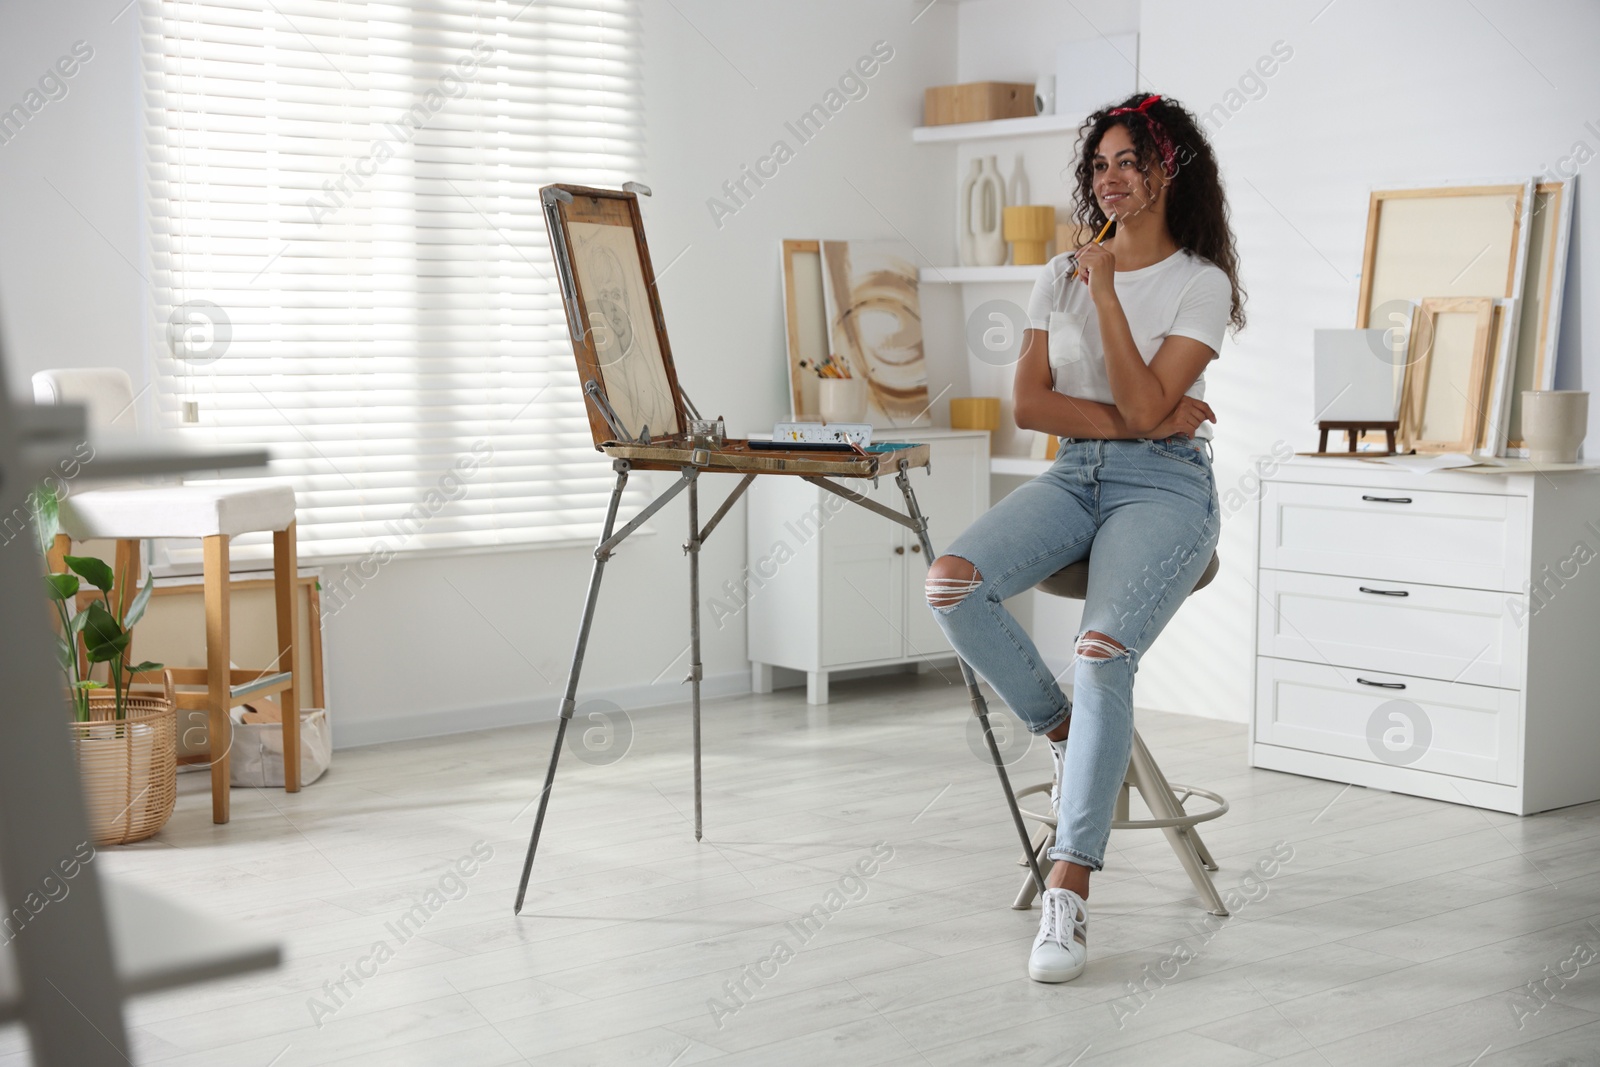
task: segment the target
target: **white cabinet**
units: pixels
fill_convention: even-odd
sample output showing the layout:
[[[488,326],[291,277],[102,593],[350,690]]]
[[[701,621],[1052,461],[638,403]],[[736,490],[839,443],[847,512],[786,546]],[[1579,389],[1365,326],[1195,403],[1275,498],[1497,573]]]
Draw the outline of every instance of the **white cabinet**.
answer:
[[[805,671],[810,703],[827,703],[828,675],[833,671],[920,661],[954,655],[923,596],[928,562],[913,531],[793,476],[756,478],[749,489],[745,613],[754,687],[758,693],[771,691],[773,666]],[[910,482],[926,518],[935,551],[941,551],[989,506],[989,435],[984,431],[908,430],[876,432],[874,440],[927,442],[931,449],[931,470],[912,470]],[[893,475],[885,475],[874,489],[870,481],[846,480],[842,483],[897,511],[904,512],[904,501]]]
[[[1600,524],[1600,464],[1539,470],[1517,460],[1498,471],[1444,471],[1419,476],[1361,460],[1296,458],[1282,465],[1263,485],[1256,566],[1255,698],[1250,741],[1251,765],[1522,814],[1600,799]]]

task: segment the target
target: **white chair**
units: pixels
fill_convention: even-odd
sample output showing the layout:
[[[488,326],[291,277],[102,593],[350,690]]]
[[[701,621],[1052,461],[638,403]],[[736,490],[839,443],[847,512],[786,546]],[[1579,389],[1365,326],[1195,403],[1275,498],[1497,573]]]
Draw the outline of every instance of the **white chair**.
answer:
[[[173,680],[180,686],[206,686],[205,692],[178,692],[178,709],[207,711],[214,823],[229,822],[231,709],[253,697],[279,693],[283,714],[286,792],[300,789],[299,710],[294,686],[297,675],[297,617],[294,587],[297,572],[295,496],[291,486],[265,482],[246,486],[122,486],[72,491],[60,506],[61,533],[52,552],[52,568],[60,571],[71,542],[105,538],[117,542],[114,568],[119,589],[139,582],[139,541],[160,538],[198,538],[202,540],[206,668],[172,669]],[[230,538],[256,531],[272,531],[278,657],[263,670],[238,670],[230,668]],[[120,368],[46,370],[33,375],[35,402],[41,404],[84,403],[91,429],[136,430],[132,381]],[[84,477],[93,477],[93,459],[84,466]]]
[[[1215,792],[1194,786],[1169,784],[1136,728],[1128,765],[1113,814],[1112,829],[1162,829],[1208,911],[1221,917],[1229,914],[1208,873],[1217,870],[1216,862],[1198,834],[1196,824],[1218,818],[1229,810],[1226,800]],[[1050,595],[1083,600],[1087,591],[1089,561],[1083,560],[1061,569],[1038,583],[1035,588]],[[1055,839],[1056,813],[1021,810],[1024,817],[1042,824],[1032,841],[1037,859],[1043,869],[1049,869],[1048,851]],[[1012,907],[1027,910],[1038,890],[1031,875],[1026,876]],[[1130,818],[1129,789],[1137,789],[1153,817],[1148,819]],[[1219,557],[1214,554],[1190,594],[1210,583],[1219,571]],[[1017,799],[1035,795],[1048,796],[1052,783],[1044,782],[1017,791]],[[1214,806],[1191,814],[1184,805],[1192,795],[1208,800]]]

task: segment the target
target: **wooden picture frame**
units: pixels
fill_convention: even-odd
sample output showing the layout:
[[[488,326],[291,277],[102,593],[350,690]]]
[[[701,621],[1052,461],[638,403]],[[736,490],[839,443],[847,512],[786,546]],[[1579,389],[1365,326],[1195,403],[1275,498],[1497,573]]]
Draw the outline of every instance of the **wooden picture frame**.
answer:
[[[595,449],[613,441],[670,438],[687,431],[688,416],[671,352],[635,192],[559,184],[541,187],[540,195]]]
[[[1516,337],[1528,253],[1529,221],[1534,195],[1534,180],[1520,178],[1379,189],[1370,191],[1356,323],[1358,328],[1395,326],[1396,302],[1416,303],[1424,297],[1490,297],[1510,300],[1508,327]],[[1404,440],[1405,417],[1401,417]]]
[[[1561,181],[1536,183],[1530,213],[1529,252],[1523,289],[1522,312],[1515,341],[1515,357],[1506,414],[1507,455],[1526,455],[1526,447],[1521,437],[1521,391],[1554,389],[1561,316],[1576,190],[1576,178]]]
[[[1401,394],[1400,450],[1414,449],[1418,452],[1472,452],[1476,447],[1483,426],[1486,373],[1492,341],[1495,301],[1488,297],[1425,297],[1414,320]]]
[[[1356,326],[1362,328],[1387,326],[1385,322],[1372,322],[1372,315],[1385,301],[1458,296],[1519,297],[1527,252],[1527,224],[1534,188],[1532,179],[1511,181],[1381,189],[1370,192]]]
[[[821,241],[813,239],[784,239],[780,247],[785,332],[790,381],[791,417],[797,421],[821,421],[818,376],[800,365],[801,361],[815,363],[829,354],[828,324],[825,304]]]

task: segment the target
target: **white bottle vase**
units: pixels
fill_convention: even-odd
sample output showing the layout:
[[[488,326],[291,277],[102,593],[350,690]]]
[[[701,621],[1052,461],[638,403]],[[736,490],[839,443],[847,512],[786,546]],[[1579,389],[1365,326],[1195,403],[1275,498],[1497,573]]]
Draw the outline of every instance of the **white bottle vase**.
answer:
[[[1019,206],[1029,204],[1031,194],[1029,182],[1024,168],[1023,154],[1017,153],[1014,171],[1009,181],[1008,192],[1008,206]]]
[[[981,159],[974,158],[968,176],[962,181],[959,190],[957,227],[958,243],[958,258],[960,266],[971,266],[976,264],[973,242],[972,207],[973,191],[981,172]]]
[[[1003,211],[1007,203],[1004,184],[999,173],[995,156],[985,157],[981,171],[971,193],[971,229],[975,266],[999,266],[1005,263],[1007,256],[1007,247],[1003,234]]]

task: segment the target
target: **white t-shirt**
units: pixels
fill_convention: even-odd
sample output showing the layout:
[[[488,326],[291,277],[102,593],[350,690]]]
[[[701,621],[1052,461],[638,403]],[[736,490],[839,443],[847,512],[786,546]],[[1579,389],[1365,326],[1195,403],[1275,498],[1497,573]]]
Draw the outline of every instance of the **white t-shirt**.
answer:
[[[1211,262],[1182,249],[1157,263],[1136,270],[1115,272],[1114,285],[1137,349],[1148,365],[1166,337],[1176,335],[1197,339],[1218,354],[1231,313],[1231,286],[1226,274]],[[1030,327],[1049,333],[1049,360],[1056,392],[1107,404],[1115,403],[1107,374],[1097,312],[1087,285],[1079,278],[1067,279],[1073,264],[1072,254],[1061,254],[1047,263],[1036,283],[1027,308]],[[1187,395],[1203,400],[1205,380],[1203,372],[1187,391]],[[1194,436],[1212,438],[1211,423],[1201,423]]]

